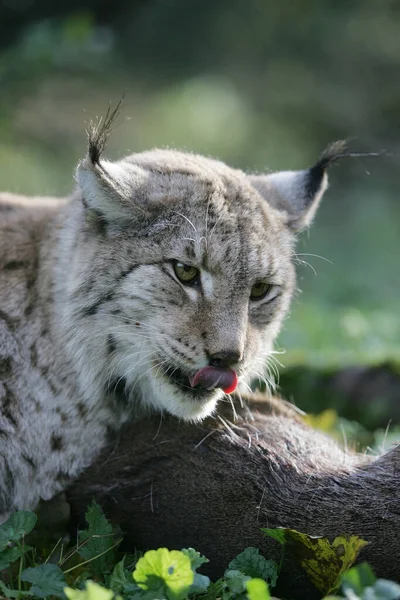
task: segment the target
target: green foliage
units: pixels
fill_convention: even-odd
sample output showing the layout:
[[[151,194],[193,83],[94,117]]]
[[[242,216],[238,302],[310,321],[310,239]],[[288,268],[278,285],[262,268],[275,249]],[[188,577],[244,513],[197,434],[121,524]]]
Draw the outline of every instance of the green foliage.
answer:
[[[142,589],[155,592],[160,593],[169,600],[181,600],[186,597],[191,586],[194,580],[194,575],[189,556],[179,551],[174,550],[170,551],[165,548],[147,551],[144,556],[140,558],[133,573],[133,577],[138,586]]]
[[[269,591],[267,583],[262,579],[255,578],[246,582],[247,595],[249,600],[270,600],[271,597]]]
[[[204,564],[208,563],[209,561],[206,557],[202,555],[198,552],[192,548],[188,548],[186,549],[182,549],[182,553],[189,557],[189,558],[191,562],[191,566],[194,571],[201,567]]]
[[[10,566],[10,565],[23,557],[25,553],[32,550],[32,547],[25,545],[12,546],[3,550],[0,554],[0,571],[4,570]]]
[[[366,563],[362,563],[356,567],[351,568],[343,577],[342,590],[346,595],[349,589],[359,596],[363,594],[363,590],[367,587],[375,586],[376,578],[370,566]]]
[[[102,573],[110,568],[115,562],[116,553],[115,552],[116,544],[112,526],[105,517],[100,507],[94,501],[86,513],[87,529],[79,532],[79,546],[78,553],[86,560],[93,560],[92,567],[96,573]]]
[[[31,532],[35,525],[37,520],[36,514],[26,511],[19,511],[12,514],[7,521],[0,526],[0,553],[4,550],[9,542],[15,542],[21,540],[26,535]]]
[[[193,582],[189,590],[189,595],[195,595],[202,594],[206,593],[209,587],[210,583],[210,579],[206,576],[196,572],[196,570],[204,564],[209,562],[209,560],[198,552],[192,548],[184,549],[183,548],[182,553],[189,557],[194,575]]]
[[[350,569],[343,577],[342,590],[343,596],[329,596],[324,600],[339,600],[344,597],[347,600],[398,600],[400,597],[400,585],[390,581],[376,578],[370,566],[366,562]]]
[[[306,573],[309,579],[322,594],[329,594],[336,591],[340,586],[344,574],[356,560],[363,547],[368,543],[357,536],[344,535],[338,536],[331,543],[327,538],[310,536],[294,530],[282,528],[278,530],[262,529],[265,534],[277,540],[294,556]]]
[[[276,585],[280,570],[275,562],[262,556],[257,548],[249,547],[231,560],[223,577],[213,582],[206,576],[196,571],[210,561],[191,547],[180,551],[163,548],[148,551],[142,556],[126,555],[118,558],[116,535],[99,506],[93,503],[86,513],[88,529],[80,533],[77,546],[69,551],[62,549],[57,560],[53,549],[43,561],[37,559],[44,554],[23,543],[25,537],[31,532],[37,517],[23,510],[15,513],[0,528],[2,544],[0,554],[0,595],[11,600],[53,598],[72,600],[271,600],[269,588]],[[281,544],[283,553],[288,552],[296,558],[313,584],[323,593],[331,594],[341,588],[342,596],[328,596],[331,600],[343,598],[350,600],[394,600],[400,597],[400,586],[393,582],[377,579],[369,566],[365,563],[349,569],[365,542],[356,536],[341,535],[331,542],[323,538],[316,538],[288,529],[263,529],[264,533]],[[107,556],[107,561],[100,560]]]
[[[21,590],[9,588],[4,582],[0,580],[0,590],[4,595],[6,598],[10,598],[12,599],[21,597],[25,595],[28,595],[27,592],[22,592]]]
[[[248,581],[250,581],[251,577],[246,575],[238,570],[229,570],[229,569],[225,571],[224,577],[222,581],[223,582],[222,595],[221,593],[222,600],[240,599],[245,598],[246,589],[246,585]]]
[[[114,596],[114,591],[108,590],[102,586],[92,581],[87,581],[85,585],[85,590],[80,590],[74,589],[67,587],[65,589],[65,594],[69,600],[112,600]]]
[[[46,563],[38,566],[25,569],[21,575],[21,581],[28,582],[32,584],[28,592],[32,596],[43,598],[50,596],[55,596],[59,598],[65,598],[64,589],[66,586],[66,580],[63,572],[57,565]]]
[[[266,559],[262,556],[257,548],[252,547],[248,547],[245,551],[241,553],[233,560],[229,564],[229,569],[235,569],[252,578],[259,578],[268,582],[271,587],[275,587],[278,574],[278,567],[275,561]]]
[[[125,569],[125,556],[123,559],[117,563],[115,565],[108,581],[108,587],[115,593],[119,593],[125,590],[126,587],[131,581]]]
[[[96,504],[92,504],[87,512],[88,529],[80,533],[78,546],[65,554],[62,546],[58,565],[51,562],[55,548],[59,545],[60,539],[42,564],[38,561],[38,557],[42,555],[42,549],[37,553],[35,548],[25,543],[25,536],[29,536],[35,526],[37,518],[35,514],[27,511],[18,511],[10,516],[8,520],[0,526],[0,571],[8,572],[6,581],[0,580],[0,590],[6,598],[18,598],[24,596],[39,598],[51,597],[66,598],[63,591],[67,583],[67,578],[77,586],[82,579],[99,575],[104,578],[111,578],[110,572],[116,561],[116,556],[113,552],[119,541],[115,542],[116,536],[111,526],[105,518],[101,510]],[[85,571],[81,570],[83,565],[91,567]],[[71,567],[65,568],[72,561],[76,563]]]

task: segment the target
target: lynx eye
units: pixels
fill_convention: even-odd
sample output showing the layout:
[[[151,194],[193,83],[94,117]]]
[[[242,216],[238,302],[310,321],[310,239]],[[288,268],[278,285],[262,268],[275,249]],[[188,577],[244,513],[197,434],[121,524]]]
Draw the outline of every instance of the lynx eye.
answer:
[[[255,283],[251,289],[250,298],[250,300],[255,301],[260,300],[264,298],[270,293],[272,292],[275,286],[272,285],[261,281],[260,281],[256,283]]]
[[[196,267],[182,263],[178,261],[173,261],[173,266],[176,277],[184,284],[192,284],[196,283],[199,277],[199,271]]]

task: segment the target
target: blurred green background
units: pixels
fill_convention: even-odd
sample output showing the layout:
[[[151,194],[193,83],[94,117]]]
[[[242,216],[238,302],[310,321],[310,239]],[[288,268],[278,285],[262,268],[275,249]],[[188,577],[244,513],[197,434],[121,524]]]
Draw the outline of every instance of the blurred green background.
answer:
[[[126,93],[122,121],[109,140],[108,155],[113,158],[154,146],[178,147],[218,157],[233,165],[249,170],[303,168],[314,163],[323,147],[332,140],[348,138],[354,151],[388,151],[380,158],[349,159],[331,171],[331,186],[311,231],[299,238],[299,293],[279,342],[288,351],[277,358],[284,364],[336,369],[344,365],[375,364],[399,358],[400,322],[398,316],[400,285],[398,259],[400,244],[400,181],[398,175],[400,136],[400,2],[393,0],[279,0],[130,0],[96,1],[0,0],[0,189],[30,194],[66,194],[72,189],[74,166],[85,153],[85,124]]]

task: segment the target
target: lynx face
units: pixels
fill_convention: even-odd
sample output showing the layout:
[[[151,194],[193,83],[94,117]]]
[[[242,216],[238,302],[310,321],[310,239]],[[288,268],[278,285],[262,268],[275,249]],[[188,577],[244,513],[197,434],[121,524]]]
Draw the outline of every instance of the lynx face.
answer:
[[[67,278],[68,299],[64,315],[66,348],[76,365],[84,386],[102,386],[106,393],[119,399],[128,411],[140,403],[192,421],[212,413],[220,397],[235,390],[238,381],[248,382],[263,370],[293,293],[295,279],[292,261],[294,233],[309,223],[326,186],[323,159],[313,169],[262,176],[248,176],[221,163],[203,157],[171,151],[155,151],[131,156],[117,163],[100,161],[100,152],[92,138],[91,153],[79,166],[77,174],[81,195],[71,219],[78,234],[69,242],[75,257]]]

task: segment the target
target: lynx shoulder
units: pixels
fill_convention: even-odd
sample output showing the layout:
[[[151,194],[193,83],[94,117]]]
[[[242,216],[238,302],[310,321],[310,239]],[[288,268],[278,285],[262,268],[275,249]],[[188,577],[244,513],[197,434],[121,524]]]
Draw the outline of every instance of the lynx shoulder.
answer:
[[[219,399],[262,369],[289,306],[295,283],[293,256],[295,233],[310,223],[327,184],[326,167],[341,154],[343,148],[332,146],[312,169],[251,176],[217,161],[191,154],[162,150],[134,154],[114,163],[101,159],[111,119],[106,118],[100,128],[91,129],[88,154],[77,167],[77,188],[68,200],[23,198],[6,194],[0,195],[0,519],[16,508],[33,508],[41,498],[49,499],[88,466],[124,423],[144,411],[165,411],[185,420],[197,421],[214,412]]]

